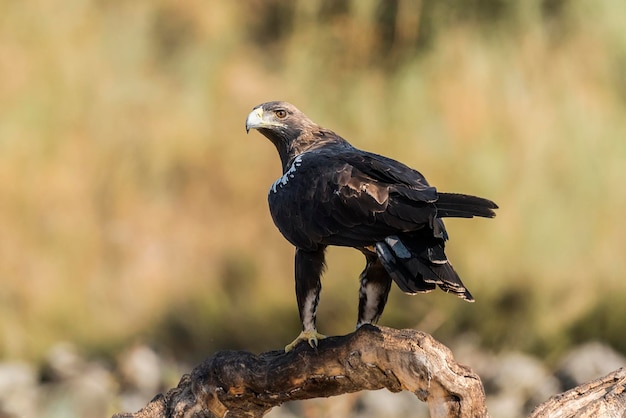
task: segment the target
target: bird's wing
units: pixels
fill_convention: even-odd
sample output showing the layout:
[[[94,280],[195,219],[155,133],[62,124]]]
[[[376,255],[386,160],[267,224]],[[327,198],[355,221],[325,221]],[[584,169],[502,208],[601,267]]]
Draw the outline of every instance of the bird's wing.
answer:
[[[377,224],[388,226],[394,233],[418,229],[426,225],[436,230],[440,226],[438,222],[434,222],[437,213],[434,204],[438,198],[437,190],[429,185],[424,176],[417,171],[395,160],[375,154],[360,151],[340,156],[341,161],[345,162],[346,166],[345,170],[350,172],[347,183],[341,176],[338,183],[340,195],[345,196],[344,202],[349,205],[371,200],[370,196],[377,198],[376,202],[383,206],[379,209],[369,207],[375,214]]]
[[[355,247],[369,245],[392,234],[415,230],[427,225],[436,230],[443,224],[435,220],[436,209],[432,203],[437,200],[437,191],[426,182],[420,173],[394,160],[353,149],[340,152],[316,152],[303,156],[297,169],[289,183],[277,193],[270,193],[270,204],[275,222],[283,234],[297,246],[305,248],[316,243],[351,246]],[[284,202],[294,202],[288,206]]]
[[[411,200],[418,202],[433,203],[439,198],[436,189],[430,186],[424,176],[419,172],[393,159],[376,154],[357,150],[355,152],[342,154],[337,157],[349,164],[367,176],[381,183],[392,186],[391,191],[404,196]]]

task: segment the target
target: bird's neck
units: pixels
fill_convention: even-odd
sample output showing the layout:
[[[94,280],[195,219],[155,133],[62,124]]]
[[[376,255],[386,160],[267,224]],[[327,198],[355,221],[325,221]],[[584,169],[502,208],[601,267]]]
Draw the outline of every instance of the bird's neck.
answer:
[[[288,171],[294,159],[302,153],[320,148],[335,145],[350,147],[350,144],[332,131],[316,126],[315,128],[305,130],[284,132],[263,129],[259,131],[270,140],[277,149],[281,162],[283,174]]]
[[[317,127],[317,129],[303,132],[294,140],[290,142],[285,151],[279,150],[284,173],[290,168],[291,164],[296,157],[306,152],[322,148],[326,148],[335,146],[344,147],[350,147],[350,144],[332,131]]]

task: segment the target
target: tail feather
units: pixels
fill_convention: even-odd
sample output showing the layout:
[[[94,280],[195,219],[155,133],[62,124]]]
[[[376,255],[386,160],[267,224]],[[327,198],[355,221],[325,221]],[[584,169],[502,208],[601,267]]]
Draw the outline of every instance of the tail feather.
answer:
[[[460,278],[446,258],[443,252],[443,243],[426,246],[422,244],[418,246],[407,245],[396,236],[390,236],[375,245],[378,256],[386,270],[402,291],[411,294],[429,292],[439,286],[442,290],[456,294],[457,296],[470,302],[474,301],[473,297],[463,284]]]
[[[490,200],[475,196],[453,193],[439,193],[438,198],[435,204],[437,208],[437,217],[450,217],[471,218],[475,216],[489,218],[493,218],[496,214],[493,210],[498,208],[497,204]]]

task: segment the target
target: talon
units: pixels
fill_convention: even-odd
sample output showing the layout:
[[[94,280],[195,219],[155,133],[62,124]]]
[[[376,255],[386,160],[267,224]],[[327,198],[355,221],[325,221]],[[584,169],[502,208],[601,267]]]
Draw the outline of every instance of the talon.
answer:
[[[313,348],[318,348],[318,340],[326,338],[326,336],[318,333],[314,330],[312,331],[303,331],[299,334],[297,338],[285,347],[285,352],[289,352],[302,341],[306,341]]]

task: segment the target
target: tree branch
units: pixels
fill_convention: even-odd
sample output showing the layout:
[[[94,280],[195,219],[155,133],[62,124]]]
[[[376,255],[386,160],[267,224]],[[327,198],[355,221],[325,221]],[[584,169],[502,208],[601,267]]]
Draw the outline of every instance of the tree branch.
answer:
[[[529,418],[556,417],[571,417],[584,418],[607,417],[626,417],[626,368],[622,367],[604,377],[581,385],[566,392],[554,396],[534,409]]]
[[[357,331],[344,337],[331,337],[320,341],[317,351],[302,343],[289,353],[279,350],[256,355],[240,351],[221,351],[203,362],[188,375],[184,375],[176,388],[155,398],[143,409],[136,413],[116,414],[114,418],[171,418],[196,417],[217,418],[261,417],[273,407],[288,401],[332,396],[364,390],[388,389],[393,392],[408,390],[415,394],[419,399],[428,403],[431,417],[486,417],[485,394],[480,378],[468,368],[455,362],[449,349],[425,333],[414,330],[399,330],[382,327],[364,326]]]

